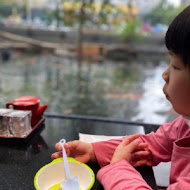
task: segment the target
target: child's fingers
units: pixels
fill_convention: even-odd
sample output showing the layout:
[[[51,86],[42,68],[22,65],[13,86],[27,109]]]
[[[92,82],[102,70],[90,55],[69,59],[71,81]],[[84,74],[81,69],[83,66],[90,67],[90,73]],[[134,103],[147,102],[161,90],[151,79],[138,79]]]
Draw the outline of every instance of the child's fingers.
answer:
[[[128,144],[125,148],[127,149],[127,151],[132,153],[138,146],[140,142],[139,139],[136,139],[134,140]]]
[[[67,154],[68,153],[72,151],[74,151],[79,147],[80,141],[78,140],[73,140],[75,141],[71,141],[64,144],[64,146],[66,150]]]
[[[62,152],[55,152],[57,153],[53,153],[51,156],[52,159],[56,159],[57,158],[62,157]]]
[[[131,142],[138,138],[139,138],[140,134],[133,134],[135,135],[130,135],[128,136],[128,140]]]
[[[64,144],[64,148],[65,148],[67,156],[71,156],[72,158],[72,154],[76,152],[75,151],[79,145],[79,141],[77,140],[73,141],[71,141]]]
[[[136,139],[139,138],[140,134],[136,134],[134,135],[127,136],[123,139],[122,143],[123,145],[127,145]]]
[[[67,143],[65,143],[64,146],[67,156],[69,156],[70,152],[69,147],[70,149],[70,145]],[[62,155],[62,145],[61,147],[60,143],[56,143],[55,148],[56,150],[61,152]]]
[[[133,167],[137,167],[141,166],[146,165],[146,160],[142,160],[138,161],[130,161],[130,163]]]
[[[142,150],[148,147],[148,145],[149,144],[145,143],[142,142],[138,145],[137,150]]]
[[[55,149],[58,151],[62,151],[62,145],[61,147],[60,143],[56,143],[55,145]]]
[[[150,152],[146,151],[137,151],[139,152],[135,152],[131,155],[131,159],[134,160],[140,160],[140,158],[144,158],[150,154]]]
[[[137,167],[145,165],[150,166],[151,166],[150,162],[149,162],[146,160],[142,160],[138,161],[134,161],[136,162],[132,161],[130,163],[133,167]]]

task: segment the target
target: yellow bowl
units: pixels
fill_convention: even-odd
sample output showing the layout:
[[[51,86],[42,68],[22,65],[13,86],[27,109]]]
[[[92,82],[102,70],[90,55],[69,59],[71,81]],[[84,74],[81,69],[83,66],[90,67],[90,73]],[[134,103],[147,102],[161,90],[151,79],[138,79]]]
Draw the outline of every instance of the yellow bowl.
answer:
[[[60,185],[59,185],[62,181],[66,180],[66,178],[64,170],[63,159],[59,158],[54,160],[50,163],[41,168],[36,174],[34,180],[34,185],[36,189],[37,190],[49,190],[47,189],[55,190],[59,190]],[[71,178],[75,177],[73,176],[78,176],[79,180],[80,190],[90,190],[92,187],[95,181],[95,177],[94,173],[91,168],[87,165],[83,163],[79,162],[72,158],[68,158],[68,162],[70,171]]]

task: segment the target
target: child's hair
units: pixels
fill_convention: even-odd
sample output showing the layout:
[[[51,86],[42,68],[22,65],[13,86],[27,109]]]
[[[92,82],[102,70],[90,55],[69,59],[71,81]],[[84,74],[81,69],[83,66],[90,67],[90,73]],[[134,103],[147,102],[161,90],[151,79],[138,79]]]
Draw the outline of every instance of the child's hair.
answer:
[[[189,6],[183,10],[178,16],[176,16],[169,27],[165,37],[165,42],[167,49],[180,56],[181,57],[184,64],[185,65],[189,65],[190,67],[190,6]]]

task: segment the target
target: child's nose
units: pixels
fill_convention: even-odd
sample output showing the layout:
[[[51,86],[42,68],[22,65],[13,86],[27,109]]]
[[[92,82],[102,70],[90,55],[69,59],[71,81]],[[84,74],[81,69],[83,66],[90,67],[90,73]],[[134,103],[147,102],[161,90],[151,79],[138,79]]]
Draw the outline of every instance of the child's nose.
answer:
[[[163,72],[162,77],[167,84],[169,81],[169,67]]]

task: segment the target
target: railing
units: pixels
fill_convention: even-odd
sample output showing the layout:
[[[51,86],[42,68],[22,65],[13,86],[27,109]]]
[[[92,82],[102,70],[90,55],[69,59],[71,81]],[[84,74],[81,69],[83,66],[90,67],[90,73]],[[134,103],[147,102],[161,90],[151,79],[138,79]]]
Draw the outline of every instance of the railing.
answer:
[[[75,115],[73,114],[69,115],[65,114],[49,113],[45,113],[44,116],[48,118],[54,118],[65,119],[78,120],[82,120],[98,122],[112,123],[128,125],[139,126],[143,126],[145,130],[145,133],[148,133],[152,131],[156,131],[159,128],[160,124],[145,123],[141,122],[136,122],[124,120],[119,120],[110,118],[100,117],[84,115]]]

